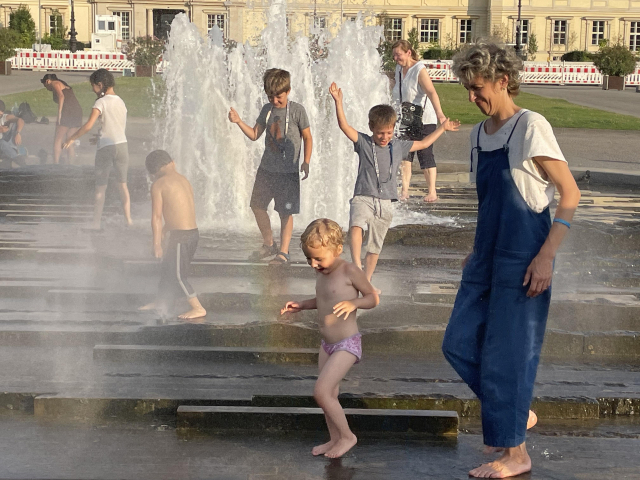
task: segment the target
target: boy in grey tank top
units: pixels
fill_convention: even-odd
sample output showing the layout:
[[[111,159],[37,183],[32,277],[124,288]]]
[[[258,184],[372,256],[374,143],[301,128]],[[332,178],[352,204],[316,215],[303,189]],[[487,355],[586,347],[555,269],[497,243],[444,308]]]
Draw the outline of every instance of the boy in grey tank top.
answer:
[[[394,137],[394,129],[397,118],[394,108],[389,105],[377,105],[369,110],[369,125],[372,135],[359,132],[348,124],[343,107],[343,93],[333,82],[329,90],[335,102],[338,124],[343,133],[354,143],[354,151],[358,154],[359,163],[354,195],[351,200],[349,233],[352,262],[362,269],[361,254],[364,228],[368,228],[369,234],[365,248],[364,271],[368,280],[371,281],[387,231],[392,221],[392,202],[397,201],[397,172],[402,160],[411,152],[424,149],[433,144],[444,131],[457,131],[460,123],[448,119],[438,127],[436,131],[418,141],[403,140]]]

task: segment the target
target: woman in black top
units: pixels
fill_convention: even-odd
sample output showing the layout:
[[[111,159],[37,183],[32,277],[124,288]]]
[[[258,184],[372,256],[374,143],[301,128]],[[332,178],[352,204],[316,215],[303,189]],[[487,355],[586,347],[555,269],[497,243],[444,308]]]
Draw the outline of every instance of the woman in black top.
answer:
[[[82,126],[82,109],[72,89],[66,82],[59,80],[55,74],[46,74],[41,81],[46,89],[53,92],[53,101],[58,104],[58,111],[54,141],[54,147],[53,160],[55,164],[59,163],[62,150],[62,144]],[[68,155],[66,163],[71,163],[71,159],[76,156],[72,145],[68,151]]]

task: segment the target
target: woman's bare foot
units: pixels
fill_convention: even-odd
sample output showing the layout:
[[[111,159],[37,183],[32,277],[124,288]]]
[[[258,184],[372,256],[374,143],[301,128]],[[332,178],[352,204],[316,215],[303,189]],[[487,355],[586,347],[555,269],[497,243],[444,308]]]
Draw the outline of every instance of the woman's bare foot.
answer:
[[[537,424],[538,416],[531,410],[529,410],[529,415],[527,423],[527,430],[531,429],[531,428]],[[504,448],[500,447],[495,447],[485,446],[483,453],[486,454],[500,453],[504,451]]]
[[[312,449],[312,455],[316,456],[325,454],[327,452],[332,448],[335,443],[335,441],[331,440],[330,441],[324,444],[320,445],[317,446]]]
[[[409,199],[409,195],[408,191],[402,191],[399,197],[399,201],[406,201]]]
[[[206,310],[201,306],[199,307],[193,308],[187,312],[184,313],[179,315],[178,318],[185,320],[192,319],[200,318],[206,316]]]
[[[476,478],[504,478],[516,476],[531,471],[531,460],[526,450],[525,443],[517,447],[506,449],[501,457],[497,460],[483,465],[470,471],[469,475]]]
[[[329,458],[338,458],[342,456],[349,451],[352,447],[356,445],[357,441],[357,436],[353,435],[349,438],[343,439],[342,438],[337,441],[330,450],[325,453],[325,456]]]
[[[438,198],[437,194],[434,192],[429,192],[429,194],[424,197],[423,200],[424,201],[428,203],[433,203],[437,202]]]
[[[129,217],[130,218],[125,218],[125,224],[128,228],[129,227],[133,226],[133,222],[131,218]]]

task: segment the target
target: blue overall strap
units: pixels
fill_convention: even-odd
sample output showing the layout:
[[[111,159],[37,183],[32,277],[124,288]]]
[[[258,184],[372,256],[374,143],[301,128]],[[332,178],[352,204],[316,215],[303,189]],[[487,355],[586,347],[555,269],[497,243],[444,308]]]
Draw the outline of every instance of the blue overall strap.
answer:
[[[509,144],[516,127],[521,118],[522,118],[527,111],[523,109],[522,113],[520,114],[515,123],[507,140],[507,141],[503,147],[507,153],[509,150]]]
[[[473,152],[474,150],[481,151],[481,147],[479,146],[480,134],[481,130],[484,126],[484,125],[486,121],[485,119],[480,125],[478,129],[477,139],[476,146],[471,148],[470,157],[470,172],[473,172]]]

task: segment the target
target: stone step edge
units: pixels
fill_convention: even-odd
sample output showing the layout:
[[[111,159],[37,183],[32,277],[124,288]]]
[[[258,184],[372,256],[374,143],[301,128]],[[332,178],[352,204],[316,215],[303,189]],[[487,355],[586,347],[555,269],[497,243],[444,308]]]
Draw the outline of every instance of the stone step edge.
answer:
[[[302,396],[246,395],[224,398],[196,399],[178,398],[132,398],[73,396],[62,394],[39,392],[0,392],[0,410],[20,411],[40,417],[61,418],[73,418],[84,421],[117,417],[128,419],[145,419],[155,415],[175,417],[178,407],[189,405],[202,406],[216,404],[223,406],[284,407],[317,407],[312,395]],[[640,412],[640,397],[577,397],[573,396],[561,397],[534,396],[531,407],[541,419],[592,419],[636,415]],[[442,410],[455,411],[461,418],[480,418],[480,402],[474,397],[457,397],[449,395],[399,395],[391,396],[342,393],[339,399],[344,408],[386,409],[393,410]]]
[[[324,414],[320,408],[296,407],[254,407],[232,406],[179,406],[177,410],[177,425],[179,429],[214,430],[275,430],[284,431],[291,430],[322,431],[326,430]],[[458,432],[459,418],[457,412],[440,410],[402,410],[345,408],[344,412],[352,429],[358,434],[367,433],[379,433],[446,436],[456,436]]]
[[[182,359],[196,359],[200,361],[239,361],[263,363],[283,363],[316,364],[318,360],[319,350],[310,348],[264,347],[231,347],[148,345],[104,345],[94,345],[93,354],[93,360],[123,361],[142,360],[159,360],[161,356],[171,360]]]

